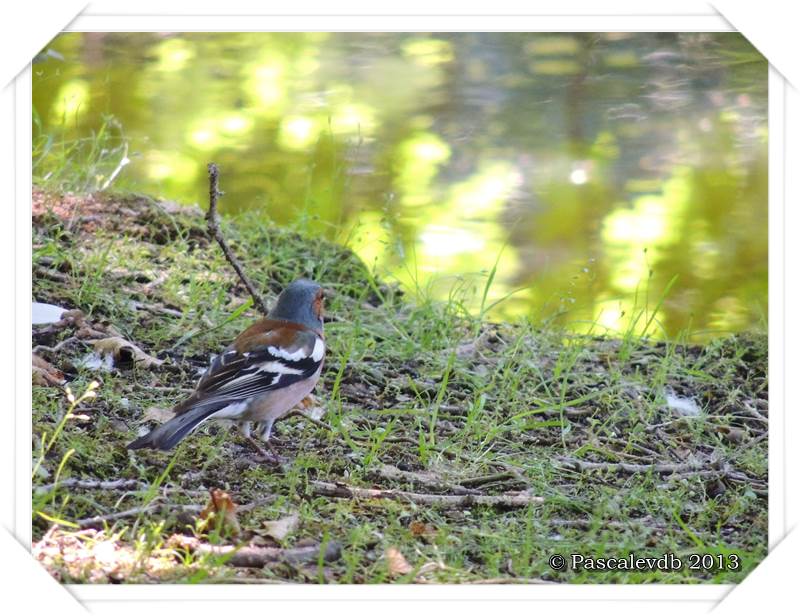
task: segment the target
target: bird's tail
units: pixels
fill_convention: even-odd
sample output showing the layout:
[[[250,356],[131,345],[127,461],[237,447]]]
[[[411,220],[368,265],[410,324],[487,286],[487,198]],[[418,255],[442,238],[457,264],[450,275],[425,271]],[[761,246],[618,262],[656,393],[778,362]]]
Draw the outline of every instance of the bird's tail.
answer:
[[[145,435],[128,444],[127,448],[132,450],[137,449],[150,448],[165,451],[170,450],[208,418],[222,407],[226,406],[225,401],[219,404],[207,405],[200,405],[177,415],[165,423],[155,428]]]

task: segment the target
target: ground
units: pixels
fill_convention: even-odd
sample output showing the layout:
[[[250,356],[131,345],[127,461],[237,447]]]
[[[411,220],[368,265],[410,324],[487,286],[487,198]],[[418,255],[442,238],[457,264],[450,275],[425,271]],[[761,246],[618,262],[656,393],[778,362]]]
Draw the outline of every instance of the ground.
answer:
[[[723,337],[703,347],[679,342],[653,342],[628,333],[617,338],[579,336],[532,323],[500,324],[470,315],[457,295],[446,302],[408,296],[380,279],[347,250],[318,238],[308,238],[248,216],[224,221],[223,233],[269,303],[286,283],[300,275],[316,279],[327,288],[327,363],[313,402],[277,425],[274,445],[286,462],[277,466],[261,460],[233,428],[215,424],[190,436],[174,452],[128,451],[125,446],[189,393],[211,358],[259,315],[216,244],[208,239],[200,210],[136,195],[77,196],[33,190],[33,299],[75,310],[57,324],[34,326],[33,461],[34,554],[56,578],[66,582],[413,582],[482,583],[737,582],[756,566],[767,552],[767,339],[762,333]],[[645,570],[551,567],[553,555],[594,558],[657,557],[673,553],[684,566]]]

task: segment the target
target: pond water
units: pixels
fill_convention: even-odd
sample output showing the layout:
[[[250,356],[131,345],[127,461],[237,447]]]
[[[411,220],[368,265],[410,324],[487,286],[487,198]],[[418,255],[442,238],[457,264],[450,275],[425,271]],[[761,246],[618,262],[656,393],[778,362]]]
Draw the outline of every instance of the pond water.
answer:
[[[115,184],[182,202],[207,204],[206,162],[216,160],[222,170],[223,212],[256,211],[272,220],[352,246],[382,276],[441,298],[455,291],[472,311],[488,307],[496,318],[527,317],[596,333],[642,330],[648,321],[655,336],[703,338],[765,326],[767,309],[767,63],[744,38],[735,33],[410,33],[196,33],[71,33],[57,37],[33,66],[34,142],[51,144],[94,134],[105,150],[91,153],[100,160],[83,189]],[[34,175],[43,170],[58,147],[34,150]],[[496,264],[486,301],[482,290]]]

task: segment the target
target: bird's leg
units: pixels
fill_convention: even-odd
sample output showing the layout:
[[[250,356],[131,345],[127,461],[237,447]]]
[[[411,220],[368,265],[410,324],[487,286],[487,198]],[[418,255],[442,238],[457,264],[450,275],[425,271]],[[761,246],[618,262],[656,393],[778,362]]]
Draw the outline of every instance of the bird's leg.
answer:
[[[248,421],[241,421],[236,424],[239,430],[246,440],[251,438],[252,422]]]
[[[271,433],[274,420],[266,420],[268,421],[256,423],[256,431],[260,440],[269,450],[268,452],[252,437],[247,437],[251,444],[265,460],[279,464],[285,461],[277,452],[269,440]]]
[[[265,450],[251,434],[252,428],[252,422],[248,421],[241,421],[236,424],[243,437],[248,443],[258,454],[262,458],[272,461],[278,462],[279,458],[273,450],[272,453]],[[261,424],[257,423],[256,426],[256,431],[260,434],[262,429]]]
[[[272,447],[270,445],[269,447],[272,452],[269,452],[262,447],[255,438],[251,436],[247,436],[246,439],[251,446],[256,450],[260,457],[268,461],[279,462],[280,458],[272,451]]]
[[[270,419],[257,425],[260,439],[264,444],[277,459],[282,460],[282,459],[279,455],[270,441],[272,429],[274,423],[274,419]]]

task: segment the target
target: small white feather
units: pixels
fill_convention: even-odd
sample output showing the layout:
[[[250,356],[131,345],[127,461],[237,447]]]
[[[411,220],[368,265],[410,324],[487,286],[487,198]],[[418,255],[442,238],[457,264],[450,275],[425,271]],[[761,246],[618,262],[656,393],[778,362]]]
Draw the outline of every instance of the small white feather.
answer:
[[[702,411],[694,399],[681,397],[671,392],[666,392],[666,401],[668,408],[680,415],[685,416],[698,416]]]

